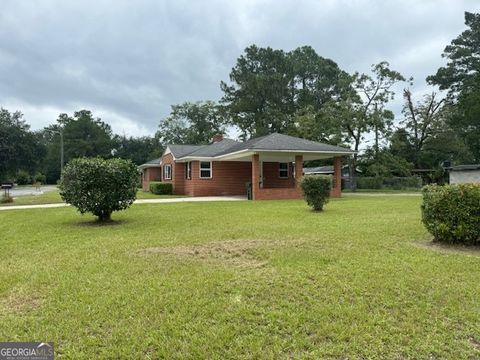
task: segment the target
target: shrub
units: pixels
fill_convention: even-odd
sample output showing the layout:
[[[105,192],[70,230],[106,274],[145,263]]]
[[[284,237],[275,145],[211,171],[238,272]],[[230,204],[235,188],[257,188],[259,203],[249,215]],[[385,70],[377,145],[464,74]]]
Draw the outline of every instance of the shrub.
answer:
[[[357,187],[360,189],[381,189],[382,187],[383,182],[383,178],[379,177],[358,177],[357,180]]]
[[[8,195],[2,195],[0,198],[0,203],[12,203],[14,200],[12,196]]]
[[[423,196],[422,213],[422,220],[427,229],[434,237],[435,241],[451,243],[474,244],[480,244],[480,185],[476,184],[458,184],[441,186],[435,185],[425,186],[422,191]]]
[[[60,194],[63,199],[77,208],[81,213],[90,212],[97,216],[99,221],[107,221],[111,219],[111,213],[128,208],[134,201],[136,197],[138,174],[135,164],[129,160],[120,159],[84,158],[79,158],[71,161],[67,164],[62,174],[60,182]]]
[[[154,194],[161,195],[171,195],[173,191],[173,187],[171,183],[155,182],[150,182],[150,192]]]
[[[321,211],[329,199],[332,180],[331,176],[313,175],[304,176],[301,180],[300,185],[303,191],[305,199],[308,205],[312,207],[316,211]]]
[[[46,176],[44,174],[38,173],[33,177],[34,182],[37,183],[45,184],[46,182]]]
[[[19,185],[26,185],[31,184],[31,181],[32,179],[28,172],[21,170],[19,170],[16,175],[16,183]]]
[[[422,179],[417,176],[413,176],[409,177],[359,177],[357,180],[357,187],[360,189],[395,189],[397,190],[415,188],[421,188],[422,184]]]

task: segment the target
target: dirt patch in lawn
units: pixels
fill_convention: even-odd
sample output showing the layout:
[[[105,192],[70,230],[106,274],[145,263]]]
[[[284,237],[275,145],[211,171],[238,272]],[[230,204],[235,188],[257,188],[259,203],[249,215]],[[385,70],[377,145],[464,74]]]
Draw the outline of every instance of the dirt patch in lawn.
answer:
[[[15,314],[22,314],[36,309],[40,307],[43,300],[41,294],[39,294],[37,290],[28,291],[23,288],[14,288],[5,295],[7,296],[0,297],[0,315],[12,313]]]
[[[428,249],[445,253],[453,253],[466,255],[471,256],[480,256],[480,246],[476,245],[470,245],[470,246],[455,244],[445,244],[437,242],[431,241],[426,241],[424,242],[418,243],[415,245]]]
[[[203,244],[187,245],[182,245],[166,247],[157,247],[147,248],[139,252],[143,255],[158,254],[172,255],[182,258],[189,258],[207,261],[219,262],[230,265],[247,268],[257,268],[265,266],[267,261],[260,256],[256,250],[263,248],[268,248],[275,245],[279,245],[283,242],[278,241],[256,240],[231,240],[211,242]]]

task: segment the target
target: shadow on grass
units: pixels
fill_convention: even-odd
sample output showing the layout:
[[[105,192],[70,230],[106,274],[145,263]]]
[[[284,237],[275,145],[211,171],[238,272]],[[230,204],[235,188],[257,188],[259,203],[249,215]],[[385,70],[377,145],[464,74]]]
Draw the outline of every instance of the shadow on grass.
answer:
[[[416,244],[422,247],[435,251],[446,253],[452,253],[469,255],[474,256],[480,256],[480,245],[471,245],[453,244],[443,243],[435,241],[425,241]]]
[[[132,220],[130,219],[121,219],[117,220],[113,219],[108,221],[101,221],[91,218],[93,219],[88,220],[84,220],[84,219],[65,222],[65,225],[68,225],[78,227],[88,227],[92,228],[99,227],[97,228],[110,227],[114,227],[127,224],[132,222]]]

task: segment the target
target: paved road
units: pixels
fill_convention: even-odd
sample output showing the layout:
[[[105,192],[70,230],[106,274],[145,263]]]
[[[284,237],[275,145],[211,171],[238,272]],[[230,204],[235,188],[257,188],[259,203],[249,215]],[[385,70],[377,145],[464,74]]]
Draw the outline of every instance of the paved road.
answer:
[[[43,187],[42,185],[38,191],[34,186],[24,187],[16,187],[10,190],[10,195],[15,198],[21,196],[38,195],[42,194],[46,192],[49,192],[57,190],[57,186],[53,185],[44,185]]]
[[[247,199],[243,196],[211,196],[209,197],[188,197],[182,198],[160,199],[140,199],[135,201],[135,204],[147,204],[168,203],[191,202],[231,201],[242,201]],[[31,209],[56,208],[63,207],[71,206],[64,203],[57,203],[55,204],[27,205],[0,206],[0,211],[12,210]]]

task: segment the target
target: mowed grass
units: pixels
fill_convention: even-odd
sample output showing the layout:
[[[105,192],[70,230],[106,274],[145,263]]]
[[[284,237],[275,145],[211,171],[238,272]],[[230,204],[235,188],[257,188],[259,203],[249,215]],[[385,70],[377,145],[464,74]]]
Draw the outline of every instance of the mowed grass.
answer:
[[[19,196],[15,197],[13,202],[11,203],[0,204],[0,206],[32,205],[49,204],[59,203],[63,203],[63,200],[62,200],[58,190],[50,191],[37,195],[31,195]],[[159,199],[164,198],[183,197],[176,195],[158,195],[140,190],[137,193],[137,199]]]
[[[55,341],[57,355],[70,359],[112,358],[225,359],[257,358],[364,359],[472,359],[480,357],[480,257],[477,249],[461,252],[424,245],[430,238],[420,222],[419,197],[353,197],[330,201],[323,213],[311,213],[303,201],[224,202],[136,205],[124,212],[114,214],[115,224],[100,226],[93,222],[93,217],[80,215],[72,208],[3,211],[0,215],[0,338],[4,341]]]

